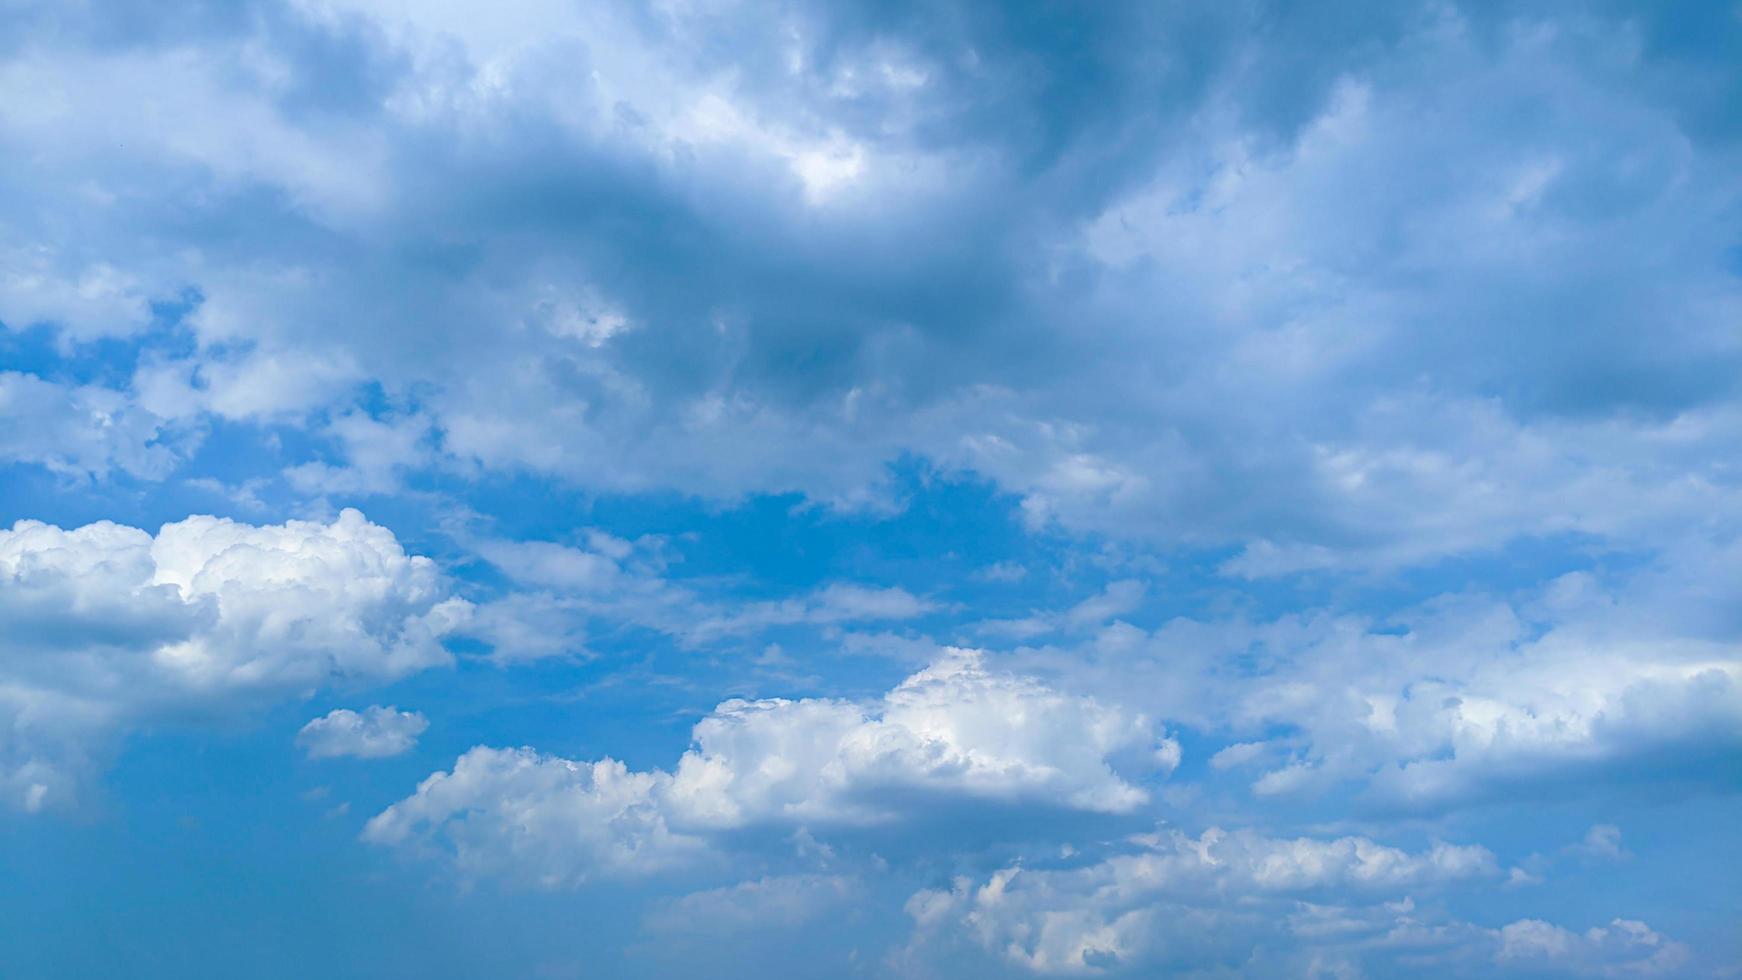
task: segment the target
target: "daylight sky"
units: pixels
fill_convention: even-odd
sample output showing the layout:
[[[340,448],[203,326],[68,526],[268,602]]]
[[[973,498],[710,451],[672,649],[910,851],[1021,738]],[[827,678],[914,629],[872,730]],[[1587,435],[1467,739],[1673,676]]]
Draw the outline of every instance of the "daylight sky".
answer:
[[[1734,2],[896,2],[253,0],[154,3],[0,0],[0,976],[12,978],[1147,977],[1716,977],[1742,974],[1742,7]]]

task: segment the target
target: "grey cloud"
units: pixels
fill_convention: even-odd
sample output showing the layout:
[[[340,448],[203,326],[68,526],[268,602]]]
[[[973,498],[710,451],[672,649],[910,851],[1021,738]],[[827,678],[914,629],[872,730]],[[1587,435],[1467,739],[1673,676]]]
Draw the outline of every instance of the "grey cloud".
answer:
[[[892,506],[886,466],[908,456],[992,478],[1035,522],[1172,544],[1245,548],[1226,570],[1250,576],[1423,564],[1549,533],[1586,534],[1622,550],[1692,531],[1684,515],[1698,511],[1737,533],[1735,474],[1714,463],[1735,427],[1739,285],[1729,255],[1735,149],[1701,118],[1684,72],[1708,70],[1713,48],[1669,42],[1661,18],[1434,5],[1359,4],[1319,18],[1261,2],[1199,11],[1113,5],[1061,24],[1042,12],[795,6],[766,18],[530,5],[486,25],[419,8],[410,21],[326,3],[169,17],[164,28],[37,14],[78,26],[10,51],[4,85],[53,94],[0,114],[0,140],[52,165],[21,171],[6,223],[67,281],[107,268],[122,300],[196,290],[191,355],[144,358],[136,395],[152,412],[278,422],[349,416],[358,385],[374,383],[411,411],[394,424],[421,441],[395,447],[335,424],[346,467],[305,464],[291,478],[303,491],[379,492],[407,469],[456,463],[555,475],[599,491],[673,490],[713,498],[796,491],[841,507]],[[125,310],[94,314],[50,289],[22,317],[58,321],[69,338],[134,329]]]

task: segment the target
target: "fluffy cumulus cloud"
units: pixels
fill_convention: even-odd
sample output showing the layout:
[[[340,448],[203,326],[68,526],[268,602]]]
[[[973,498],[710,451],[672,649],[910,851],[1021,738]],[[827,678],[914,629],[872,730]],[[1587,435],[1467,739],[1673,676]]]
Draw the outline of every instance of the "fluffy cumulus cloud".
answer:
[[[875,822],[900,816],[890,805],[903,791],[1013,802],[1032,801],[1097,812],[1128,812],[1147,800],[1146,793],[1113,771],[1108,760],[1128,751],[1152,768],[1171,769],[1179,760],[1178,744],[1159,735],[1149,719],[1050,689],[1030,679],[989,671],[978,653],[956,650],[947,658],[911,676],[871,706],[825,699],[727,701],[695,727],[696,749],[684,755],[676,771],[671,794],[681,807],[701,822],[725,826],[764,821]]]
[[[1391,970],[1405,963],[1438,975],[1483,976],[1530,961],[1531,969],[1578,975],[1668,975],[1686,961],[1687,949],[1637,922],[1621,921],[1580,934],[1537,920],[1522,920],[1497,929],[1482,928],[1418,907],[1414,895],[1430,896],[1461,881],[1493,881],[1501,872],[1494,855],[1482,847],[1438,843],[1414,853],[1361,837],[1285,839],[1211,829],[1195,837],[1174,830],[1134,838],[1125,852],[1072,868],[1005,868],[980,881],[961,876],[947,888],[920,891],[907,902],[919,945],[965,941],[1026,972],[1070,975],[1159,970],[1177,974],[1289,976],[1360,976],[1365,965]]]
[[[1407,805],[1445,806],[1538,781],[1606,780],[1634,770],[1633,778],[1684,779],[1715,753],[1732,752],[1742,743],[1742,663],[1729,647],[1648,648],[1644,651],[1580,645],[1560,648],[1570,638],[1552,635],[1533,642],[1516,635],[1496,638],[1447,678],[1410,666],[1416,652],[1391,651],[1385,670],[1338,678],[1310,670],[1287,686],[1247,694],[1241,707],[1250,726],[1300,725],[1301,739],[1280,744],[1252,786],[1263,795],[1320,789],[1337,780],[1362,779],[1381,800]],[[1382,651],[1392,644],[1370,636],[1361,646]]]
[[[694,727],[693,744],[672,770],[632,771],[613,759],[581,763],[522,750],[475,748],[457,760],[453,771],[433,774],[414,794],[371,819],[365,836],[381,844],[417,844],[447,851],[464,871],[505,871],[554,883],[605,873],[641,873],[658,870],[698,849],[710,835],[750,828],[861,827],[920,821],[952,800],[1118,814],[1131,812],[1148,800],[1148,792],[1114,769],[1116,762],[1146,775],[1170,772],[1179,761],[1180,747],[1144,718],[988,668],[976,652],[961,650],[906,679],[877,702],[863,703],[832,699],[725,701]]]
[[[1742,750],[1742,651],[1728,625],[1737,591],[1732,584],[1689,578],[1690,569],[1732,570],[1738,558],[1733,546],[1622,574],[1570,573],[1512,596],[1450,592],[1377,620],[1325,608],[1265,621],[1175,619],[1149,631],[1115,621],[1084,641],[1035,644],[1018,656],[1028,667],[1226,740],[1210,759],[1212,770],[1246,782],[1256,796],[1284,801],[1352,788],[1366,807],[1446,810],[1512,795],[1553,795],[1570,789],[1645,782],[1725,785],[1720,762]]]
[[[10,802],[33,809],[68,797],[93,742],[126,722],[204,705],[220,707],[263,697],[304,695],[334,681],[384,681],[450,662],[441,637],[463,621],[470,606],[453,596],[430,559],[407,555],[391,531],[348,509],[329,523],[297,521],[258,527],[208,516],[165,524],[156,534],[103,521],[71,530],[27,520],[0,534],[0,614],[7,623],[0,665],[5,741],[0,743],[0,767]]]
[[[528,749],[508,750],[476,747],[459,758],[451,771],[433,774],[418,786],[416,793],[369,820],[364,837],[374,843],[417,847],[444,852],[463,874],[500,874],[554,886],[602,876],[639,875],[657,872],[692,859],[703,847],[700,839],[672,830],[659,795],[671,780],[664,772],[634,772],[618,761],[579,762],[542,755]]]
[[[347,756],[362,758],[380,758],[402,754],[415,746],[417,739],[428,727],[428,720],[420,713],[376,705],[359,712],[349,709],[337,709],[307,723],[298,733],[297,742],[311,758]]]

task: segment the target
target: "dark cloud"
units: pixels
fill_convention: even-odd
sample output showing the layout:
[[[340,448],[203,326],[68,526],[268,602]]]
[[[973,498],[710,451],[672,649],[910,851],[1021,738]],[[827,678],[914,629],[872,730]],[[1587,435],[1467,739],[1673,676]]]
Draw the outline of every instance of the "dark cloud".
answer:
[[[1347,548],[1416,560],[1495,546],[1541,528],[1565,497],[1589,486],[1659,497],[1653,434],[1695,416],[1723,429],[1735,403],[1737,280],[1721,263],[1733,243],[1732,151],[1698,127],[1681,78],[1709,70],[1716,49],[1657,16],[1375,4],[1320,11],[1283,3],[1214,6],[794,6],[762,15],[552,5],[485,22],[422,7],[418,24],[332,5],[193,8],[151,23],[48,13],[13,57],[16,84],[57,95],[7,115],[4,139],[33,149],[5,218],[50,284],[110,270],[135,296],[202,296],[185,322],[201,346],[173,369],[179,396],[146,401],[154,413],[283,419],[346,406],[366,381],[428,416],[451,457],[554,474],[596,489],[668,489],[711,497],[795,491],[838,504],[879,500],[887,464],[908,454],[979,473],[1027,500],[1035,520],[1177,542]],[[1496,487],[1517,505],[1456,532],[1483,487]],[[56,315],[51,294],[1,310],[14,327]],[[83,334],[131,330],[98,310],[63,314]],[[1623,536],[1620,519],[1579,515],[1577,530]],[[1629,432],[1619,448],[1595,445],[1614,426]],[[1478,416],[1489,438],[1461,438]]]

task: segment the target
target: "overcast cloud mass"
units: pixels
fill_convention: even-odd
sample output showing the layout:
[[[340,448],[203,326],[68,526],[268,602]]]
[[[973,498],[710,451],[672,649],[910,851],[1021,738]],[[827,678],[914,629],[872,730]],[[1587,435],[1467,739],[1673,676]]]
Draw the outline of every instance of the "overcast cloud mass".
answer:
[[[1742,964],[1742,8],[1734,2],[781,3],[386,0],[203,0],[157,4],[0,0],[0,976],[21,977],[1712,977]]]

